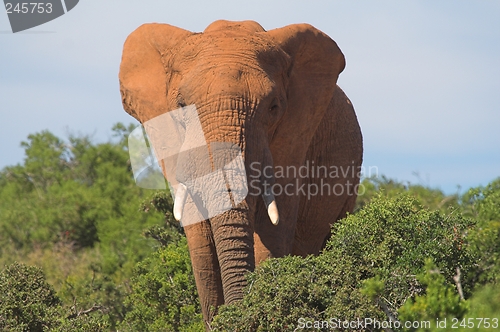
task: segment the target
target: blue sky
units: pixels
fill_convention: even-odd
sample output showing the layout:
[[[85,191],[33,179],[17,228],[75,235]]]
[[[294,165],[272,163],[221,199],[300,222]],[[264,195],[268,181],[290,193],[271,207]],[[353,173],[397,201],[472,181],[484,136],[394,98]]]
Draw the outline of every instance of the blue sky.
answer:
[[[151,22],[169,23],[192,31],[201,31],[215,19],[255,20],[267,29],[303,22],[312,24],[333,38],[345,54],[347,66],[339,79],[339,84],[353,101],[363,133],[365,148],[364,167],[377,167],[379,175],[440,188],[448,193],[455,193],[459,185],[463,191],[472,186],[484,185],[500,175],[500,1],[331,1],[209,1],[108,1],[82,0],[73,10],[58,19],[21,33],[11,34],[6,11],[0,11],[0,168],[22,162],[24,155],[19,143],[29,134],[46,129],[61,137],[66,137],[68,133],[92,134],[96,143],[110,138],[112,125],[117,122],[130,123],[135,121],[122,110],[117,77],[123,43],[128,34],[142,23]]]

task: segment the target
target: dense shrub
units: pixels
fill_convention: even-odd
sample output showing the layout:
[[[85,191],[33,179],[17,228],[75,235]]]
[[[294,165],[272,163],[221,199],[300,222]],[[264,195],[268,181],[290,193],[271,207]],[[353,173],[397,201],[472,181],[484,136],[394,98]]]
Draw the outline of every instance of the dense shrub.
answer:
[[[353,321],[367,317],[380,320],[388,320],[392,317],[396,317],[398,308],[405,303],[406,299],[424,292],[424,287],[415,276],[424,271],[425,260],[430,257],[442,269],[444,278],[448,284],[453,285],[452,279],[458,266],[465,271],[471,268],[474,259],[466,249],[466,234],[475,223],[456,212],[447,215],[425,209],[412,197],[405,195],[390,199],[381,197],[376,198],[356,214],[350,216],[333,226],[333,236],[320,256],[303,259],[296,257],[268,260],[249,276],[248,293],[240,303],[222,308],[213,325],[222,332],[231,329],[240,331],[286,331],[298,327],[300,318],[316,321],[327,321],[331,318]],[[464,281],[464,290],[469,293],[471,285]],[[373,293],[373,280],[379,288]]]
[[[493,331],[500,328],[500,287],[493,284],[479,287],[468,300],[461,299],[455,288],[447,283],[440,272],[433,263],[429,261],[426,267],[426,272],[420,275],[419,279],[426,288],[425,294],[410,298],[399,310],[399,318],[403,331]],[[418,328],[405,328],[405,322],[411,326],[413,322],[424,322],[428,325],[422,325]]]
[[[127,331],[186,331],[204,331],[200,305],[191,268],[191,263],[185,237],[181,237],[178,242],[171,242],[137,265],[134,278],[133,276],[131,283],[132,290],[125,303],[131,307],[119,329]]]
[[[0,294],[2,294],[0,302],[0,327],[4,330],[12,330],[16,329],[19,331],[27,330],[32,331],[42,331],[52,326],[57,318],[58,313],[57,311],[60,301],[52,287],[46,282],[42,271],[35,267],[30,267],[18,264],[13,264],[0,273]]]
[[[164,216],[156,211],[146,214],[140,212],[140,202],[150,193],[136,186],[130,170],[126,141],[128,132],[134,127],[117,124],[113,130],[115,138],[110,142],[95,144],[86,136],[71,136],[66,142],[47,131],[30,135],[22,145],[25,149],[25,159],[22,164],[5,168],[0,171],[0,263],[4,266],[17,261],[42,267],[46,273],[47,278],[64,304],[87,309],[96,304],[104,307],[112,327],[125,316],[123,301],[127,292],[127,284],[136,264],[154,251],[154,241],[140,235],[145,228],[163,223]]]
[[[109,328],[100,316],[89,316],[80,312],[72,313],[71,309],[62,307],[60,300],[51,286],[46,282],[45,277],[40,268],[14,263],[3,270],[0,274],[0,330],[5,331],[28,331],[32,332],[53,331],[72,331],[76,330],[94,332],[105,331]]]
[[[500,177],[485,187],[472,188],[464,195],[463,204],[465,212],[472,218],[478,221],[477,227],[471,232],[470,237],[471,249],[478,258],[476,264],[475,276],[481,284],[492,283],[500,286]]]
[[[417,329],[422,331],[435,326],[437,320],[442,321],[447,321],[462,318],[467,311],[467,302],[462,300],[454,285],[447,283],[445,278],[440,271],[430,259],[426,263],[426,271],[420,274],[417,278],[420,283],[425,287],[425,294],[415,295],[407,300],[405,304],[400,308],[398,318],[403,324],[406,322],[430,322],[430,325],[423,328]],[[417,330],[416,328],[403,328],[403,330]]]
[[[154,211],[159,212],[166,216],[166,222],[164,226],[157,225],[145,230],[144,235],[156,240],[159,246],[158,250],[136,266],[133,277],[130,284],[131,290],[125,302],[128,308],[127,313],[119,328],[124,331],[181,331],[185,332],[204,331],[204,328],[198,296],[192,271],[187,242],[179,223],[173,219],[172,212],[173,202],[171,196],[164,191],[154,193],[142,203],[141,210],[147,213]]]
[[[433,210],[438,210],[445,213],[451,208],[455,209],[460,208],[460,194],[447,195],[439,189],[429,187],[419,184],[407,183],[388,178],[382,175],[365,178],[361,181],[361,185],[360,194],[357,199],[356,203],[355,212],[367,205],[374,198],[380,195],[390,198],[394,198],[402,193],[405,193],[415,198],[421,203],[423,207]]]
[[[470,318],[473,318],[474,326],[471,328],[470,326],[462,327],[462,321],[457,325],[461,328],[457,331],[482,331],[486,330],[490,331],[500,328],[500,286],[493,284],[488,284],[478,288],[468,302],[468,311],[464,317],[468,325]]]
[[[472,228],[468,235],[468,249],[475,258],[473,267],[468,271],[468,281],[474,285],[475,289],[470,298],[459,300],[459,296],[453,287],[443,285],[441,274],[430,271],[422,277],[427,284],[426,293],[409,300],[400,310],[400,315],[402,319],[423,321],[424,320],[431,322],[431,329],[412,329],[420,331],[490,331],[500,329],[500,287],[499,283],[500,263],[500,178],[485,187],[471,188],[462,198],[462,208],[465,214],[478,221],[476,227]],[[439,317],[441,326],[437,326],[435,318]],[[462,285],[457,277],[457,289]]]

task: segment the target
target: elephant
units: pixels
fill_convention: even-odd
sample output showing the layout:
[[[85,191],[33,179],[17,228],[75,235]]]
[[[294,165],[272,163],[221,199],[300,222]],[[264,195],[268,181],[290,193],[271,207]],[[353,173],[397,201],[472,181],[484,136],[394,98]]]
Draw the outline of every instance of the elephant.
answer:
[[[258,22],[218,20],[212,23],[200,34],[166,24],[152,23],[142,25],[130,34],[124,44],[119,74],[120,89],[124,110],[143,124],[175,110],[184,110],[194,105],[190,112],[197,117],[206,146],[200,150],[207,152],[200,162],[191,162],[199,155],[191,154],[165,159],[162,169],[167,179],[177,183],[174,204],[174,216],[182,221],[188,217],[183,210],[187,190],[182,178],[197,173],[204,163],[213,171],[216,151],[214,144],[225,144],[234,148],[231,160],[241,155],[247,187],[241,199],[235,200],[230,208],[183,226],[187,239],[192,265],[205,323],[207,328],[220,305],[233,303],[243,298],[246,283],[245,275],[265,259],[293,255],[319,254],[331,234],[331,225],[353,211],[357,195],[363,151],[362,134],[352,103],[337,84],[338,76],[345,68],[345,58],[338,46],[328,35],[308,24],[295,24],[267,31]],[[184,140],[196,136],[184,125]],[[203,197],[196,189],[190,188],[189,195]],[[169,163],[177,167],[173,174],[166,171]],[[179,176],[180,168],[189,171]]]

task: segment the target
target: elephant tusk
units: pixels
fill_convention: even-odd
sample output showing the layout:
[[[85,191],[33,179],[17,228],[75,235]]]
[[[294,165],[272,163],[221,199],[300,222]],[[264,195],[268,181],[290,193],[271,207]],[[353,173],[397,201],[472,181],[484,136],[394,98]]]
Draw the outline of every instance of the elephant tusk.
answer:
[[[180,221],[184,207],[187,196],[187,188],[184,184],[180,183],[179,184],[175,194],[173,212],[174,218],[178,221]]]
[[[278,225],[279,221],[279,214],[276,202],[273,194],[269,192],[265,192],[262,196],[262,197],[267,208],[268,214],[273,225]]]
[[[274,225],[278,225],[279,221],[279,215],[277,205],[275,200],[273,200],[268,206],[267,208],[270,219],[273,224]]]

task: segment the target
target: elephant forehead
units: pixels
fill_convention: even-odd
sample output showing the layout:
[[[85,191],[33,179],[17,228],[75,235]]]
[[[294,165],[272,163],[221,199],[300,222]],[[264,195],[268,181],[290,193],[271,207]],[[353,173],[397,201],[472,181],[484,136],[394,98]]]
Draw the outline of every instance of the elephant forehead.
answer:
[[[176,49],[170,62],[171,68],[180,77],[179,92],[188,99],[192,98],[211,99],[218,95],[256,99],[264,98],[273,92],[277,83],[281,82],[282,74],[288,67],[290,63],[288,55],[265,36],[257,33],[225,32],[221,33],[204,33],[194,35],[188,38]]]
[[[248,96],[246,97],[260,98],[269,94],[273,89],[274,82],[262,71],[256,72],[251,72],[238,65],[216,66],[206,69],[204,67],[196,69],[185,74],[181,79],[180,90],[182,94],[195,96],[200,92],[208,98],[225,95],[229,97]]]
[[[259,62],[259,55],[266,53],[275,53],[278,51],[275,45],[262,35],[256,34],[240,33],[236,33],[229,31],[224,31],[219,33],[197,34],[193,35],[188,38],[174,50],[174,66],[185,67],[191,66],[193,62],[210,62],[214,63],[237,62],[241,62],[251,66],[260,67]]]

